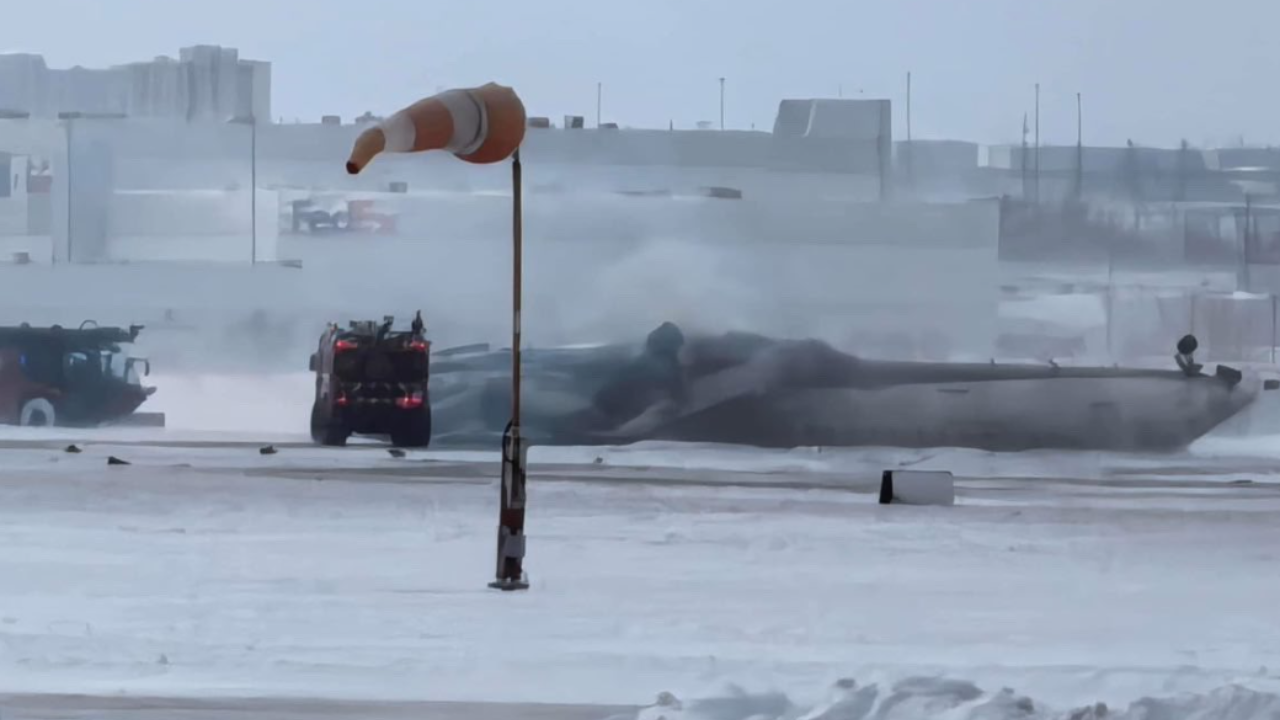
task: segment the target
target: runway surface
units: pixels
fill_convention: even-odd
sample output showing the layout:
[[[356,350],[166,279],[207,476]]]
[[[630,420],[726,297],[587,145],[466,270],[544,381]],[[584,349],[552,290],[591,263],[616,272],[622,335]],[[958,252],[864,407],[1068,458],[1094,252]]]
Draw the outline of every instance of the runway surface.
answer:
[[[633,716],[638,708],[623,706],[491,703],[332,701],[281,698],[205,699],[64,695],[0,695],[0,716],[8,720],[254,720],[312,720],[334,718],[369,720],[600,720],[628,713]]]

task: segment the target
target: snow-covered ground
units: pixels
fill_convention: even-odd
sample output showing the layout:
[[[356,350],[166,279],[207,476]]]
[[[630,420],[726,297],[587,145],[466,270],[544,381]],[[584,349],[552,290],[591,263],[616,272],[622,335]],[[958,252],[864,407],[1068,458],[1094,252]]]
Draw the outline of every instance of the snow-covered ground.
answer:
[[[698,718],[796,717],[828,696],[833,681],[852,677],[883,717],[1028,717],[1023,695],[1040,711],[1064,711],[1101,701],[1116,709],[1142,697],[1187,694],[1160,717],[1275,717],[1280,665],[1278,485],[1269,482],[1280,445],[1261,439],[1207,439],[1186,453],[1159,458],[1038,453],[1005,456],[959,451],[752,451],[655,445],[614,449],[565,449],[535,453],[529,513],[531,591],[515,595],[490,592],[496,520],[496,467],[490,454],[415,453],[397,460],[375,445],[337,451],[282,445],[278,455],[259,456],[255,444],[156,447],[137,443],[156,431],[113,431],[72,455],[61,451],[66,434],[6,430],[0,477],[0,691],[199,696],[269,696],[642,704],[667,690],[685,705],[644,712]],[[957,507],[881,507],[871,492],[880,467],[950,467],[962,476]],[[252,431],[215,436],[167,431],[160,439],[258,441]],[[914,677],[929,678],[902,687],[901,701],[890,701],[894,685]],[[134,463],[108,468],[108,454]],[[864,717],[837,709],[828,718]]]

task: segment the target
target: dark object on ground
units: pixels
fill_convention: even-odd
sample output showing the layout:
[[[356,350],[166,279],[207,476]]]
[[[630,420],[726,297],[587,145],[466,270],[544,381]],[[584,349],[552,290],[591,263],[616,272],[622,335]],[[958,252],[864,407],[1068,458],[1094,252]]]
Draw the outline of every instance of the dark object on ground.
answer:
[[[277,454],[278,450],[272,445],[261,447],[258,452],[262,455],[272,455]]]
[[[107,460],[108,465],[116,466],[131,465],[131,463],[127,461],[121,459],[115,456],[109,456]]]

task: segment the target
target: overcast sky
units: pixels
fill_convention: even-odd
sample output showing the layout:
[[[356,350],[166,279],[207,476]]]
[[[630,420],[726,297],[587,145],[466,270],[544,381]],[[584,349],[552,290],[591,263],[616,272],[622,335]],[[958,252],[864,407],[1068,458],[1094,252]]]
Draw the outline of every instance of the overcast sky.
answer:
[[[594,121],[597,81],[604,82],[604,120],[647,127],[688,127],[698,120],[718,120],[718,77],[727,77],[727,126],[769,128],[781,98],[832,96],[888,97],[894,100],[895,136],[904,134],[905,72],[914,72],[913,130],[916,137],[957,137],[988,142],[1018,141],[1022,113],[1033,111],[1035,82],[1042,83],[1041,130],[1045,143],[1075,143],[1075,92],[1084,93],[1086,143],[1118,144],[1131,137],[1148,145],[1174,145],[1183,136],[1195,144],[1280,143],[1280,0],[454,0],[5,0],[0,51],[41,52],[54,67],[99,66],[177,53],[179,46],[201,43],[237,47],[243,56],[273,62],[273,114],[289,119],[388,111],[440,88],[494,80],[517,87],[534,115],[582,114]]]

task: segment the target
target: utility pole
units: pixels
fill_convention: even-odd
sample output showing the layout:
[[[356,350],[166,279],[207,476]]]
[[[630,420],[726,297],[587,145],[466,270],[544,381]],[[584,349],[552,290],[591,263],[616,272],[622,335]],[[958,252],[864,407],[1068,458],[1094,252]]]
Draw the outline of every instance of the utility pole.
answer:
[[[66,230],[66,262],[71,265],[72,259],[73,227],[72,223],[74,186],[73,181],[73,169],[74,165],[72,153],[73,141],[72,129],[74,116],[68,115],[65,120],[67,156],[66,171],[67,185]],[[56,248],[50,255],[56,261]]]
[[[1270,299],[1271,301],[1271,349],[1271,362],[1274,366],[1276,362],[1277,332],[1277,295],[1273,292]]]
[[[908,70],[906,78],[906,132],[908,143],[912,138],[911,112],[912,90],[912,73]]]
[[[599,129],[601,125],[602,99],[602,82],[597,82],[597,117],[596,128]]]
[[[256,116],[249,116],[251,135],[251,181],[250,186],[251,208],[251,265],[256,265],[257,257],[257,206],[256,201],[257,179],[257,125]]]
[[[74,179],[74,150],[75,144],[73,126],[80,125],[79,120],[122,120],[129,117],[122,113],[101,113],[74,111],[62,111],[57,114],[57,118],[64,123],[65,128],[67,193],[66,214],[66,261],[69,265],[74,262],[73,247],[75,236],[73,199],[77,188]],[[95,137],[92,127],[88,130],[90,136],[87,146],[90,151],[90,158],[87,164],[91,166],[98,161],[93,154],[96,143],[91,140]],[[51,263],[57,263],[56,247],[51,247]],[[101,227],[90,218],[90,232],[99,232],[95,228]],[[101,180],[95,181],[91,172],[90,183],[90,190],[94,189]],[[100,245],[96,251],[103,252]],[[105,237],[100,237],[100,241],[105,241]]]
[[[725,77],[719,77],[720,103],[720,128],[723,132],[725,128],[725,121],[724,117],[725,113],[724,109],[725,97]]]
[[[1251,250],[1255,244],[1254,235],[1255,227],[1253,208],[1253,195],[1250,191],[1245,196],[1245,218],[1243,240],[1241,244],[1237,290],[1244,292],[1251,292],[1250,267]]]
[[[1040,83],[1035,83],[1035,145],[1034,168],[1034,196],[1037,207],[1041,199],[1041,188],[1040,181],[1041,177],[1040,146]]]
[[[1115,296],[1114,277],[1114,244],[1108,243],[1108,250],[1106,312],[1106,347],[1108,358],[1114,360],[1115,355],[1113,345],[1113,327]]]
[[[1024,110],[1021,138],[1021,146],[1019,155],[1020,165],[1021,184],[1022,198],[1024,202],[1028,200],[1029,195],[1028,190],[1028,144],[1027,140],[1028,132],[1028,121],[1027,114]]]
[[[1082,129],[1082,95],[1078,91],[1076,95],[1077,103],[1077,136],[1076,159],[1076,172],[1074,192],[1077,202],[1081,201],[1083,188],[1083,152]]]
[[[1189,144],[1187,140],[1183,139],[1180,144],[1180,148],[1177,165],[1177,173],[1175,191],[1175,201],[1180,202],[1185,201],[1186,197],[1187,176],[1189,155]]]
[[[256,190],[257,186],[257,121],[255,115],[246,115],[232,118],[229,123],[248,126],[250,133],[250,164],[251,178],[250,183],[251,231],[251,265],[256,265],[257,257],[257,230],[256,226],[257,218]]]
[[[909,187],[914,187],[913,149],[912,136],[912,73],[908,71],[906,77],[906,168],[908,183]]]

